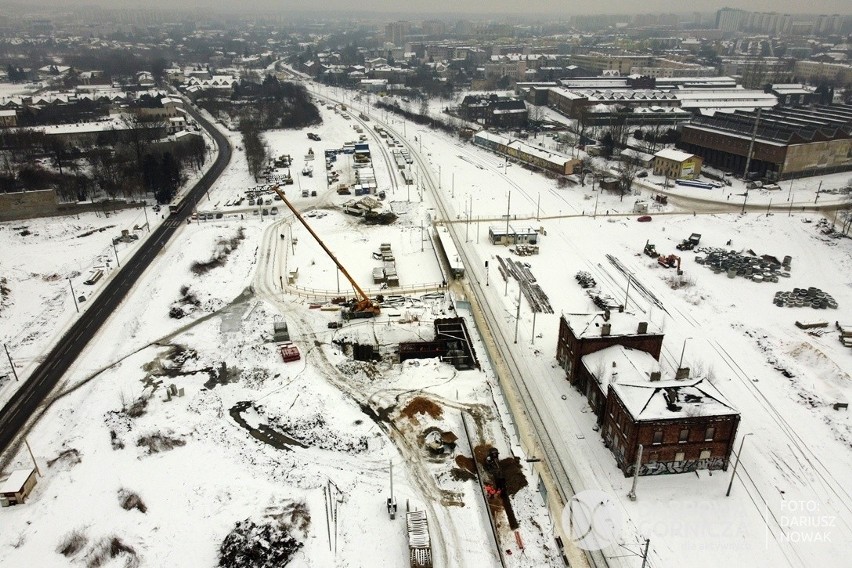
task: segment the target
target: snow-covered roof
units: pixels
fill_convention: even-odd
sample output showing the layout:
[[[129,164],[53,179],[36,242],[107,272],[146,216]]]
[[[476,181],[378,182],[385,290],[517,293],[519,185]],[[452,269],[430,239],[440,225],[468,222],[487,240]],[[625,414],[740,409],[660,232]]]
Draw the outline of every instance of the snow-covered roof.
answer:
[[[660,363],[653,356],[646,352],[629,348],[619,345],[614,345],[587,355],[581,358],[582,363],[601,386],[602,391],[606,393],[609,384],[619,382],[635,383],[639,384],[650,381],[651,372],[660,371]]]
[[[637,383],[611,382],[610,387],[623,403],[626,409],[635,421],[647,421],[708,416],[730,416],[739,414],[712,384],[703,378],[682,381],[672,380]]]
[[[648,323],[646,334],[656,335],[662,332],[652,323],[642,319],[628,312],[611,312],[609,320],[605,320],[604,313],[562,314],[576,337],[581,338],[597,337],[601,336],[601,326],[606,323],[610,324],[609,336],[627,336],[638,335],[639,323]]]
[[[19,492],[27,480],[34,471],[33,469],[21,469],[13,471],[7,480],[0,485],[0,494]]]
[[[695,156],[692,154],[673,149],[663,149],[654,154],[654,157],[657,157],[678,162],[683,162],[690,159]]]

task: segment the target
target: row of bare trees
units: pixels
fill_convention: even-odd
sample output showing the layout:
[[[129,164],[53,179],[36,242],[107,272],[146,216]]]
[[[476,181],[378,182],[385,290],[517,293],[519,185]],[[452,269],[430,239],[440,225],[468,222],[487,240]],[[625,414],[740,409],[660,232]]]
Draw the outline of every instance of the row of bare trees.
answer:
[[[82,200],[96,197],[99,193],[111,198],[121,197],[134,198],[150,193],[160,202],[169,202],[188,169],[199,170],[206,161],[207,149],[202,136],[186,136],[179,142],[164,142],[160,139],[165,129],[155,122],[135,123],[136,119],[127,119],[135,122],[126,129],[108,131],[71,139],[46,134],[43,130],[13,129],[0,131],[0,192],[54,188],[61,199],[68,201]]]

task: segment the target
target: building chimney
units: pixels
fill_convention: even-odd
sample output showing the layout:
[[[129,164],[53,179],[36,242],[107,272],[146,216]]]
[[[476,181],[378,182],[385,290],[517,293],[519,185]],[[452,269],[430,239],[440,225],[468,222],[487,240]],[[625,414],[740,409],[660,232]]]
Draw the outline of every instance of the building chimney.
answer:
[[[604,321],[609,321],[610,317],[610,311],[607,307],[604,311],[603,316]]]
[[[601,325],[601,336],[609,336],[611,332],[611,324],[607,323]]]
[[[650,381],[652,382],[656,382],[661,380],[661,372],[659,371],[652,371],[650,375]]]
[[[647,333],[648,329],[648,322],[639,322],[638,327],[637,333],[641,335]]]
[[[686,367],[682,367],[677,369],[675,377],[676,380],[684,380],[689,378],[690,372],[690,368]]]

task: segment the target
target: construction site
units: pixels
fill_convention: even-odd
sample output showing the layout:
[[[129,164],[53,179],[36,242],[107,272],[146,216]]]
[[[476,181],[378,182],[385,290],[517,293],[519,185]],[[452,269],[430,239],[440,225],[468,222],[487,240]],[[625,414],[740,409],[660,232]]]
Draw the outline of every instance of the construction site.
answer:
[[[180,229],[181,243],[165,246],[120,310],[108,317],[101,339],[71,367],[27,439],[46,477],[3,521],[3,564],[81,562],[92,549],[119,538],[121,555],[148,565],[216,565],[225,544],[254,533],[287,550],[293,566],[393,566],[401,568],[587,566],[621,568],[674,565],[692,550],[695,530],[737,523],[737,534],[709,540],[722,551],[695,564],[784,562],[802,553],[821,563],[841,553],[838,547],[805,551],[785,537],[774,502],[777,492],[818,502],[825,514],[842,518],[849,460],[847,414],[850,326],[835,314],[848,303],[849,241],[824,234],[817,223],[782,220],[776,216],[681,212],[673,198],[642,218],[617,193],[584,187],[568,188],[460,140],[401,119],[382,117],[364,101],[341,101],[338,93],[312,84],[324,121],[307,131],[271,131],[264,136],[273,158],[262,186],[247,173],[245,153],[235,152],[231,165]],[[724,496],[730,473],[698,467],[686,474],[643,478],[633,493],[616,444],[608,442],[589,397],[572,386],[556,353],[562,317],[589,322],[590,342],[619,336],[619,321],[629,320],[632,335],[663,327],[668,338],[647,368],[685,381],[682,369],[701,371],[754,433],[729,499]],[[566,507],[588,491],[602,492],[624,517],[611,543],[588,550]],[[592,369],[616,386],[629,368],[600,354]],[[5,458],[4,471],[30,466],[30,454],[22,444]],[[112,271],[95,279],[89,269],[78,272],[88,294],[97,294]],[[73,304],[51,314],[44,325],[75,316]],[[115,257],[131,252],[135,242],[121,242]],[[22,339],[9,346],[33,359]],[[61,237],[39,228],[46,236],[33,250]],[[47,289],[54,281],[44,277],[30,283]],[[607,213],[586,213],[591,200]],[[840,270],[820,271],[826,261]]]

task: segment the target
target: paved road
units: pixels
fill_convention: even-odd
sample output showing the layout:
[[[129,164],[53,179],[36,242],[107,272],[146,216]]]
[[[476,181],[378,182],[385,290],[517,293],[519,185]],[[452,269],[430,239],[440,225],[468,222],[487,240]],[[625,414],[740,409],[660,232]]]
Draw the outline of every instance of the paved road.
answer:
[[[0,412],[0,453],[7,449],[32,415],[111,314],[118,306],[181,225],[185,223],[192,210],[189,205],[199,200],[223,172],[231,157],[231,148],[227,138],[194,109],[187,105],[188,113],[212,135],[219,149],[219,154],[212,166],[186,195],[183,201],[185,206],[159,226],[124,265],[98,296],[90,302],[89,307],[60,339],[18,391]]]

